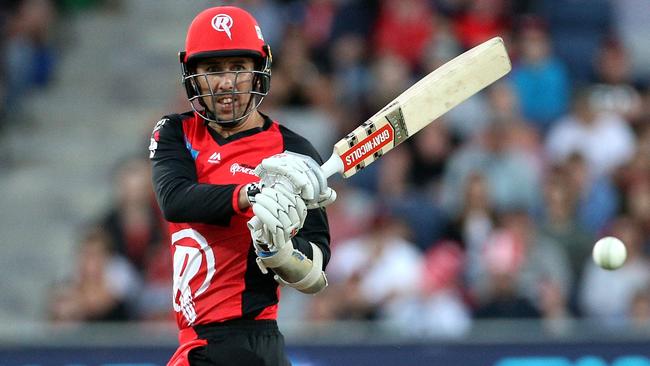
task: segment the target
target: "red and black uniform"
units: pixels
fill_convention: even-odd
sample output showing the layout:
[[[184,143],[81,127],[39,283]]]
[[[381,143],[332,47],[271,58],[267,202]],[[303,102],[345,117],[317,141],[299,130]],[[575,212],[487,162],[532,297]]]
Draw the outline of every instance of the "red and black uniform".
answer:
[[[153,183],[158,202],[165,218],[169,223],[173,261],[173,304],[180,333],[181,352],[187,353],[191,348],[205,344],[212,326],[239,324],[246,328],[275,326],[279,296],[278,285],[271,274],[263,275],[255,261],[256,256],[246,223],[253,215],[251,208],[241,212],[238,207],[238,193],[246,184],[260,180],[252,171],[263,159],[287,150],[310,156],[322,164],[322,159],[307,140],[264,116],[264,126],[240,132],[225,138],[208,126],[204,120],[192,112],[166,116],[154,128],[150,148],[153,167]],[[293,240],[294,247],[312,258],[311,241],[321,249],[326,264],[330,255],[327,217],[323,209],[309,210],[304,226]]]

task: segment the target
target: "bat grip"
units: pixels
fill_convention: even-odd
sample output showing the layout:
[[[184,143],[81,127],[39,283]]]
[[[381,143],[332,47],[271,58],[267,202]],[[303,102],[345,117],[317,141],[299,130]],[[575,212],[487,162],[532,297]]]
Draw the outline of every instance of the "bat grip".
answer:
[[[340,157],[337,153],[333,152],[329,159],[321,166],[321,168],[325,176],[328,178],[337,173],[343,173],[344,166],[342,161]]]

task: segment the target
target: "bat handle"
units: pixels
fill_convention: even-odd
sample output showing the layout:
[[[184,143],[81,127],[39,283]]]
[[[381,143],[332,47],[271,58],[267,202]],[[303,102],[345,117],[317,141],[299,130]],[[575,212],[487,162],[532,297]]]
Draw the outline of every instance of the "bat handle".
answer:
[[[340,157],[337,153],[333,152],[329,159],[321,166],[321,168],[326,177],[330,177],[336,173],[343,173],[344,168],[343,163]]]

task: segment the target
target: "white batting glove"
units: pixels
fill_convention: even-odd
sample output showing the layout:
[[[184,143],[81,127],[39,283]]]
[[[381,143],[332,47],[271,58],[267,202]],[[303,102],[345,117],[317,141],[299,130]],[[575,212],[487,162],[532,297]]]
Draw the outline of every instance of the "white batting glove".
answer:
[[[307,214],[307,209],[303,200],[297,195],[290,192],[282,186],[279,185],[275,187],[263,187],[260,192],[255,197],[255,202],[251,205],[256,218],[262,225],[261,230],[259,225],[249,225],[252,237],[257,249],[261,248],[271,252],[277,251],[283,246],[290,242],[292,237],[296,235],[303,225]]]
[[[337,196],[335,191],[327,185],[327,179],[316,161],[312,158],[308,156],[287,151],[283,153],[272,156],[263,160],[255,170],[260,179],[262,186],[271,187],[281,184],[292,190],[299,195],[305,202],[308,209],[324,207],[334,202]]]
[[[256,253],[259,255],[267,256],[273,254],[270,249],[271,238],[269,232],[258,218],[254,216],[251,220],[248,221],[248,226],[255,249]],[[278,248],[274,248],[277,252]]]

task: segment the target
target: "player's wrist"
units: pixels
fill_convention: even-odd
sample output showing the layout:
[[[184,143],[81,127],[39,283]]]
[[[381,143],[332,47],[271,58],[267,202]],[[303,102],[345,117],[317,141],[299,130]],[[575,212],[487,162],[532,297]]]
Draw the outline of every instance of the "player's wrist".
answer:
[[[255,182],[244,185],[240,190],[238,197],[238,206],[241,211],[245,210],[250,207],[255,203],[255,195],[260,192],[259,184]]]

